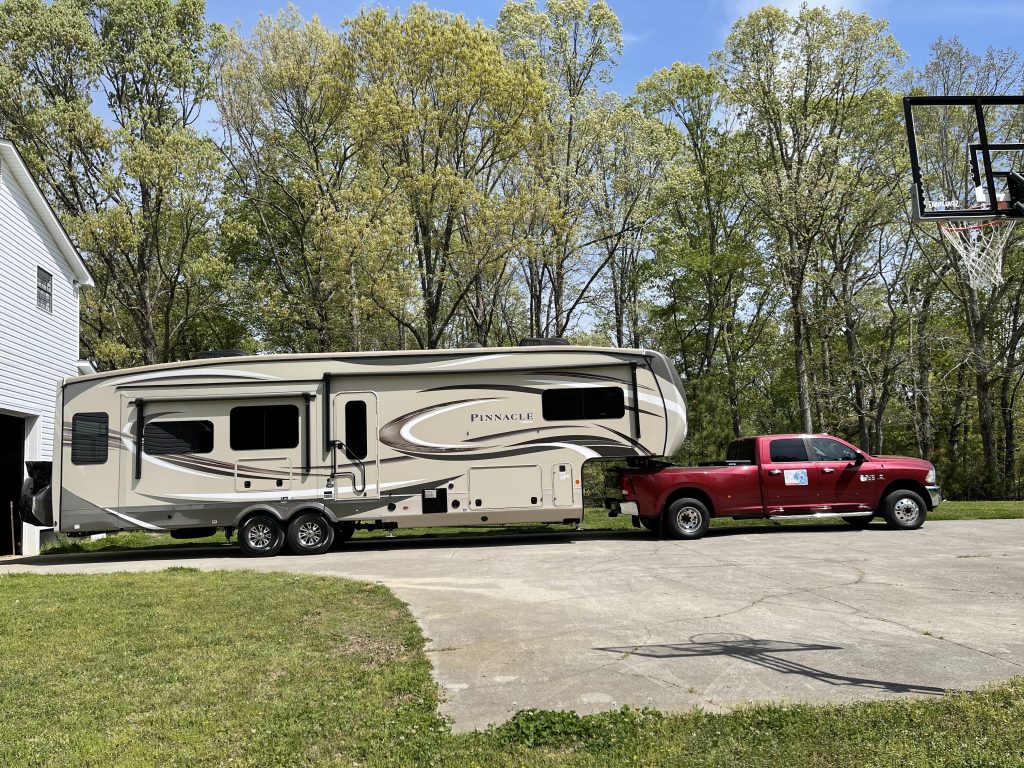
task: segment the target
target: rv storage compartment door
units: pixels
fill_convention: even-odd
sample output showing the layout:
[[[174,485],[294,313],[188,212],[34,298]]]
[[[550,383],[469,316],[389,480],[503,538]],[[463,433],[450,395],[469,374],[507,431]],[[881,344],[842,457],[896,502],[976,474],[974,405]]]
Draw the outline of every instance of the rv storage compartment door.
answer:
[[[491,509],[496,510],[541,507],[543,500],[542,477],[540,465],[520,465],[516,466],[474,467],[470,468],[470,498],[474,509]]]
[[[553,494],[553,502],[556,507],[572,506],[574,489],[572,464],[562,463],[554,465],[552,486]]]

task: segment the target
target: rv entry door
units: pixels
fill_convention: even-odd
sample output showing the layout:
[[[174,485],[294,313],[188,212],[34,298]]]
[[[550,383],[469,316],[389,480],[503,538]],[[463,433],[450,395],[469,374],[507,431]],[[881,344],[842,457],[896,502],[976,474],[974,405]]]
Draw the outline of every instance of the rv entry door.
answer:
[[[379,498],[378,429],[377,396],[371,392],[345,392],[333,396],[332,470],[335,487],[335,499]]]

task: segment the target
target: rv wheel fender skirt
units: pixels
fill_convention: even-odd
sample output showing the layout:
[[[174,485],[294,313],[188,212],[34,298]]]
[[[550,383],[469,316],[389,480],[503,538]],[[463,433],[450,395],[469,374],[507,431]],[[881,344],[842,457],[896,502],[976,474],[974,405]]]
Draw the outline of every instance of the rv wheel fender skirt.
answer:
[[[910,490],[897,490],[888,494],[883,501],[883,516],[890,527],[903,530],[911,530],[919,528],[923,525],[927,514],[927,508],[921,496]]]
[[[298,514],[292,518],[288,526],[287,539],[289,547],[294,553],[299,555],[318,554],[325,552],[329,549],[333,542],[335,534],[334,529],[330,522],[318,512],[311,511]]]
[[[238,530],[238,542],[243,553],[249,556],[272,556],[278,553],[284,542],[284,535],[278,520],[271,514],[264,512],[257,512],[247,517]]]
[[[680,539],[696,539],[701,537],[708,529],[710,522],[710,516],[707,508],[699,499],[689,498],[682,498],[674,501],[665,509],[663,528],[664,534],[671,538]]]

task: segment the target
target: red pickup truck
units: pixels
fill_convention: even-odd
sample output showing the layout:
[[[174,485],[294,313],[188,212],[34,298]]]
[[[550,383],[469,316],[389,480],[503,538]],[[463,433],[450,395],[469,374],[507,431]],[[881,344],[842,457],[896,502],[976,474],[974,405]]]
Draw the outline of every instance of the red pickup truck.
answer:
[[[878,514],[892,527],[906,530],[920,528],[929,512],[942,502],[933,464],[916,458],[870,456],[847,442],[829,435],[768,435],[735,440],[729,445],[727,460],[688,468],[649,460],[608,472],[606,506],[612,515],[631,514],[634,524],[673,538],[694,539],[704,535],[712,517],[796,519],[839,517],[852,525],[863,526]]]

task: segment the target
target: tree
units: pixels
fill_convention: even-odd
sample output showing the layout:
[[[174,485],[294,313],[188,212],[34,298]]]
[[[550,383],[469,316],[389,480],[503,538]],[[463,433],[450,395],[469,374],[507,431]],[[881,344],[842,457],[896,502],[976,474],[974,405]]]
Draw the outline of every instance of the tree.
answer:
[[[573,313],[580,305],[604,260],[586,262],[594,241],[587,237],[587,218],[598,183],[595,177],[594,159],[607,136],[599,106],[596,84],[610,81],[610,72],[622,51],[621,24],[604,0],[549,0],[541,12],[534,0],[509,0],[500,12],[497,27],[507,56],[529,63],[543,71],[548,102],[537,123],[542,130],[540,143],[532,145],[523,187],[548,191],[541,204],[529,209],[528,232],[533,247],[522,256],[521,266],[531,300],[530,333],[537,336],[563,336],[573,323]],[[578,271],[582,285],[573,297],[573,274]],[[620,233],[604,233],[603,237],[617,237]]]
[[[934,229],[921,224],[915,230],[922,252],[942,269],[944,288],[956,302],[967,338],[961,364],[972,371],[983,466],[982,485],[990,488],[999,481],[1014,484],[1014,458],[1000,467],[994,396],[999,387],[1005,446],[1012,446],[1015,432],[1012,402],[1021,361],[1018,349],[1024,330],[1020,313],[1021,282],[1024,278],[1019,269],[1004,269],[1005,282],[981,291],[972,287],[956,254]],[[983,57],[972,53],[956,38],[934,42],[931,59],[922,71],[915,74],[915,88],[934,95],[953,96],[983,94],[1003,95],[1018,93],[1024,85],[1024,63],[1016,51],[989,49]],[[919,152],[926,187],[951,200],[966,201],[968,183],[965,150],[967,143],[977,141],[977,125],[972,109],[951,108],[915,113],[915,129],[921,137]],[[990,142],[1019,141],[1024,134],[1024,109],[1004,114],[989,112]],[[1018,265],[1014,255],[1015,243],[1010,244],[1006,265]],[[962,442],[950,442],[951,461],[956,461],[955,453],[963,447]]]
[[[263,17],[247,40],[232,32],[224,42],[217,72],[217,103],[224,132],[223,151],[229,167],[225,198],[226,218],[223,228],[226,245],[244,275],[250,317],[264,344],[272,349],[319,352],[387,346],[394,336],[383,331],[381,313],[371,304],[365,282],[377,279],[371,268],[394,246],[397,232],[381,182],[361,160],[372,139],[361,127],[354,53],[343,37],[324,28],[317,19],[305,23],[293,7],[273,18]]]
[[[0,130],[20,144],[34,173],[79,247],[85,252],[98,287],[83,300],[83,347],[105,365],[160,362],[192,354],[198,340],[212,338],[238,344],[238,324],[222,323],[223,333],[209,331],[225,317],[225,286],[231,271],[216,251],[213,235],[214,203],[221,178],[217,148],[194,128],[210,91],[209,56],[219,30],[203,20],[204,6],[200,0],[108,0],[87,4],[73,0],[5,0],[0,7]],[[103,116],[93,114],[93,102],[102,104]]]
[[[507,235],[528,202],[517,195],[501,194],[503,180],[535,139],[536,116],[546,102],[539,72],[526,62],[507,62],[492,31],[463,18],[414,4],[404,17],[376,9],[361,13],[349,23],[349,36],[356,56],[362,101],[362,128],[373,136],[371,164],[388,183],[389,200],[410,220],[408,252],[418,291],[414,314],[405,306],[379,302],[425,348],[437,348],[467,297],[489,275],[501,275],[500,263],[515,247]]]
[[[752,137],[749,169],[743,180],[744,190],[758,215],[767,225],[772,244],[767,252],[787,290],[801,429],[810,432],[813,420],[808,370],[806,291],[820,243],[839,237],[853,199],[866,199],[870,203],[855,210],[863,216],[857,228],[863,234],[879,217],[872,205],[880,200],[865,194],[863,173],[850,167],[851,158],[859,170],[862,160],[870,167],[872,154],[892,133],[893,91],[903,56],[895,40],[886,31],[886,22],[845,11],[832,12],[804,5],[795,17],[769,5],[736,22],[719,57],[744,128]]]

